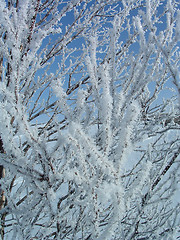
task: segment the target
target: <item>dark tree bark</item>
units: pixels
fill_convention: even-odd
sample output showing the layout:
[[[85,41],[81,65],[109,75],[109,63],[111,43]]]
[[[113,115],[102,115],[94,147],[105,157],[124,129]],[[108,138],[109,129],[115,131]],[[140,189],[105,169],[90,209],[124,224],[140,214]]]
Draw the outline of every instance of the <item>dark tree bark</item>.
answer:
[[[0,184],[0,209],[2,209],[5,201],[5,199],[3,191],[1,188],[1,182]],[[0,179],[4,177],[5,173],[5,169],[4,169],[3,165],[0,165]],[[0,138],[0,153],[4,153],[3,143],[1,137]]]
[[[1,137],[0,138],[0,152],[3,153],[4,153],[3,143]]]
[[[4,230],[5,216],[7,215],[3,214],[2,214],[0,218],[0,233],[1,239],[4,239]],[[1,182],[0,184],[0,210],[4,207],[5,201],[5,197],[4,192],[1,187]],[[5,170],[3,166],[4,165],[0,165],[0,179],[4,177],[5,175]],[[1,137],[0,138],[0,153],[4,153],[3,143]]]

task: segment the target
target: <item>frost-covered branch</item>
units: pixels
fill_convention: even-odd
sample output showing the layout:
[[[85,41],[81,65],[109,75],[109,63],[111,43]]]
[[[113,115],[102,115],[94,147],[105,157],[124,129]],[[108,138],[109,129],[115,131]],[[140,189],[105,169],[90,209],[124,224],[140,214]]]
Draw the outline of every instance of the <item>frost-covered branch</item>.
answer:
[[[178,199],[179,191],[179,107],[179,29],[179,4],[176,0],[166,1],[115,1],[96,1],[78,0],[74,1],[44,0],[27,0],[9,1],[1,0],[0,17],[0,135],[1,139],[0,170],[0,193],[4,200],[0,205],[1,222],[0,226],[2,239],[75,239],[103,239],[176,239],[180,220]],[[5,169],[5,175],[1,175]]]

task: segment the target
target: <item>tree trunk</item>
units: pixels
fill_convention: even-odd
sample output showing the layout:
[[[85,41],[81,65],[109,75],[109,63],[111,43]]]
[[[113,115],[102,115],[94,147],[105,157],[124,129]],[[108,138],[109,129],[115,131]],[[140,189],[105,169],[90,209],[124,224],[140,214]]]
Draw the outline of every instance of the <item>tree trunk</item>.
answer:
[[[0,209],[2,209],[5,201],[4,193],[1,187],[1,182],[0,185]],[[5,170],[3,166],[4,165],[0,165],[0,179],[3,178],[4,178],[5,174]],[[1,137],[0,139],[0,152],[3,153],[4,153],[3,144]]]
[[[4,239],[4,228],[5,218],[5,214],[2,214],[0,220],[0,227],[1,225],[0,231],[0,235],[2,240]],[[0,184],[0,210],[4,207],[5,201],[5,197],[4,192],[1,187],[1,182]],[[5,170],[3,166],[4,165],[0,165],[0,179],[4,178],[5,174]],[[3,144],[1,137],[0,138],[0,152],[3,153],[4,153]]]

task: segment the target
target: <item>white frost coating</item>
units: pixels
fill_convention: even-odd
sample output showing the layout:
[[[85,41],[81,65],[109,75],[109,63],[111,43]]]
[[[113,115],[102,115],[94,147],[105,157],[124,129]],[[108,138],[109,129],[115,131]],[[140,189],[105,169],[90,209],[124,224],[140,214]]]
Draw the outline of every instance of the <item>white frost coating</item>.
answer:
[[[150,23],[151,23],[151,0],[146,0],[146,12],[147,22]]]
[[[50,189],[47,189],[47,196],[51,209],[53,212],[53,214],[56,214],[57,210],[57,199],[56,194],[52,188],[48,188]]]
[[[177,16],[176,29],[176,33],[177,41],[179,41],[180,39],[180,10],[177,11]]]
[[[146,42],[143,28],[141,22],[140,18],[138,16],[137,18],[136,16],[135,21],[137,28],[140,38],[140,45],[142,49],[145,48],[146,44]]]
[[[89,74],[91,78],[91,82],[93,87],[95,91],[95,96],[98,97],[98,93],[99,89],[98,84],[97,67],[96,58],[97,39],[97,37],[95,36],[91,36],[89,40],[90,42],[89,49],[88,49],[90,53],[91,54],[86,57],[86,63],[88,71]]]
[[[72,118],[69,107],[67,103],[67,95],[64,90],[62,86],[61,79],[57,79],[59,80],[55,80],[52,85],[52,87],[58,99],[58,102],[64,112],[66,117],[70,120],[72,119]]]
[[[179,107],[179,81],[180,58],[179,54],[180,18],[177,1],[172,0],[164,1],[157,0],[89,1],[84,0],[54,1],[26,0],[12,1],[0,0],[0,142],[1,146],[0,163],[5,169],[5,177],[0,179],[1,190],[0,199],[5,196],[7,200],[5,204],[0,200],[0,214],[4,220],[0,222],[0,231],[4,227],[4,240],[35,239],[42,240],[49,239],[74,240],[78,239],[119,240],[146,239],[171,239],[176,238],[180,217],[177,202],[179,190]],[[162,22],[167,16],[167,23]]]
[[[86,58],[86,63],[88,71],[90,75],[93,86],[95,89],[98,89],[98,83],[96,75],[94,66],[92,62],[91,63],[91,59],[88,55]]]
[[[128,153],[132,147],[132,142],[131,140],[133,136],[132,135],[133,132],[136,125],[136,123],[140,113],[140,107],[136,100],[129,106],[128,106],[127,110],[125,114],[125,115],[121,121],[121,128],[115,131],[119,131],[119,142],[115,152],[115,157],[116,161],[115,162],[117,169],[117,171],[122,171],[123,169],[124,164],[127,160],[128,156]]]
[[[92,162],[94,166],[95,167],[100,170],[102,169],[102,171],[108,174],[111,172],[115,173],[116,172],[112,165],[108,162],[108,159],[104,152],[98,150],[98,149],[95,143],[91,137],[87,135],[86,134],[78,123],[74,122],[73,121],[70,125],[70,134],[74,137],[80,140],[80,146],[82,146],[86,153],[92,155]],[[71,137],[69,139],[71,142]],[[77,147],[78,149],[78,144]]]
[[[110,88],[111,82],[111,78],[109,72],[109,68],[107,64],[102,67],[101,74],[102,81],[101,82],[102,92],[100,102],[101,108],[99,113],[102,124],[103,129],[102,142],[104,146],[104,150],[108,155],[109,150],[111,146],[112,138],[112,129],[111,122],[113,105],[112,104],[113,102],[111,94],[111,86]]]
[[[96,59],[96,55],[97,41],[97,37],[95,36],[91,36],[89,39],[90,43],[90,47],[89,51],[90,51],[91,60],[95,73],[97,69]]]

